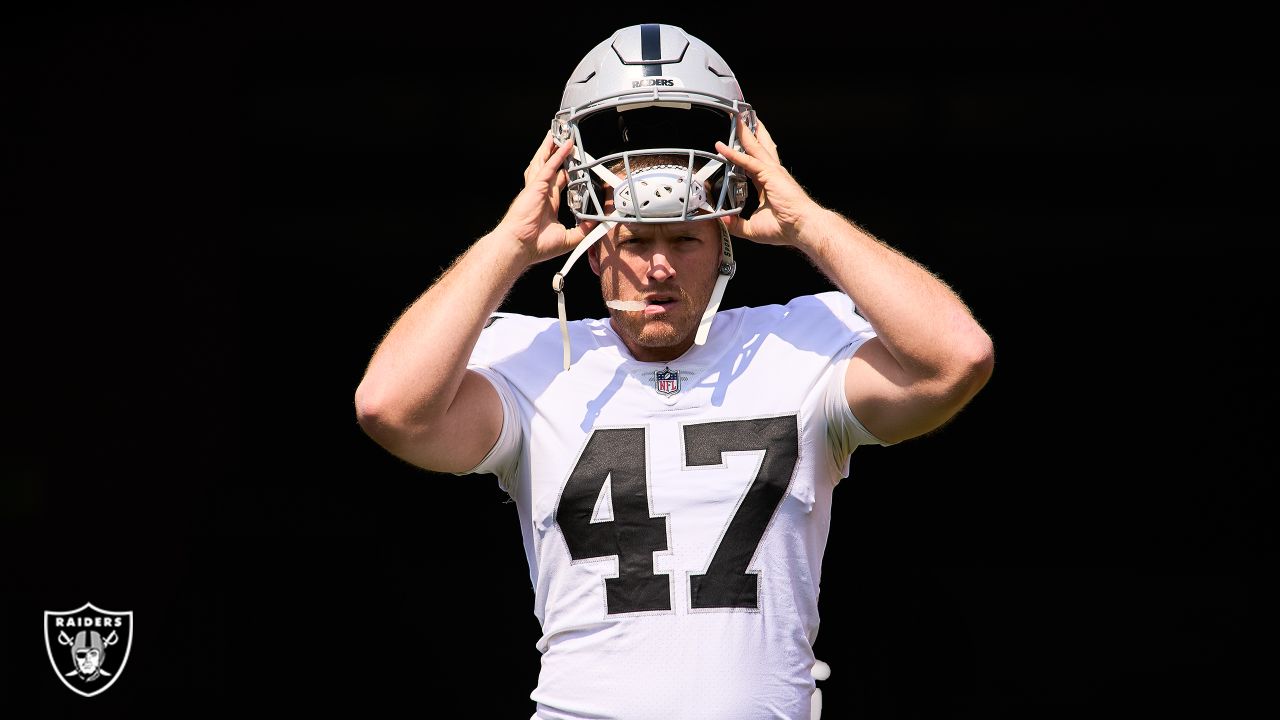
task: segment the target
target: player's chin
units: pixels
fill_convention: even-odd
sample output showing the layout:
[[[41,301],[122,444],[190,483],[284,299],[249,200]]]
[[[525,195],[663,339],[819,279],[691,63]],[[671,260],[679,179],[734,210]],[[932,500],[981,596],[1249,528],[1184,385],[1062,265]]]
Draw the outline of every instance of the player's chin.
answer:
[[[674,322],[670,320],[650,320],[645,323],[641,330],[641,336],[651,346],[660,346],[664,347],[679,344],[695,329],[687,323]]]

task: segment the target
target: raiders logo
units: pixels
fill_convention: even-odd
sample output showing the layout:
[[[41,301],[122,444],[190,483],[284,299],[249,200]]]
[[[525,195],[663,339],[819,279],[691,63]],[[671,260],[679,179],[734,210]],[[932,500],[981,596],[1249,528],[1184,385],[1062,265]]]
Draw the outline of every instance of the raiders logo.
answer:
[[[86,697],[92,697],[105,691],[118,680],[129,657],[133,626],[133,613],[105,611],[87,603],[76,610],[64,611],[44,611],[44,628],[47,652],[54,670],[61,682],[74,692]]]

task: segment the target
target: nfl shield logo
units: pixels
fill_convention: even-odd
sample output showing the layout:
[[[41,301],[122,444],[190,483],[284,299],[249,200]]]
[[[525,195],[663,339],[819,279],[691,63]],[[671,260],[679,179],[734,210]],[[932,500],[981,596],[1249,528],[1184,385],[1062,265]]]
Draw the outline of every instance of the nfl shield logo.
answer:
[[[47,652],[54,671],[63,684],[79,695],[92,697],[105,691],[119,678],[129,657],[133,625],[133,612],[108,612],[87,603],[76,610],[64,611],[45,611],[44,616],[44,629]]]
[[[661,394],[670,396],[679,391],[679,376],[678,371],[672,371],[668,367],[663,370],[655,373],[656,390]]]

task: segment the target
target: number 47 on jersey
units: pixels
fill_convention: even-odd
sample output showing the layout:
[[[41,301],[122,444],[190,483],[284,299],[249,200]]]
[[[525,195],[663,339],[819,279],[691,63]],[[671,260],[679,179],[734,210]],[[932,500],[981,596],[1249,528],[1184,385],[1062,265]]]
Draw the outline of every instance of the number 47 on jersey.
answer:
[[[618,557],[618,576],[605,579],[607,614],[671,610],[670,576],[653,572],[653,552],[667,551],[667,518],[650,516],[647,481],[646,428],[595,429],[563,489],[555,516],[574,561],[613,556]],[[691,609],[736,608],[758,609],[757,575],[746,570],[787,490],[798,456],[798,433],[795,415],[683,425],[684,467],[724,465],[722,452],[765,451],[760,467],[713,554],[706,573],[689,575]],[[611,479],[612,521],[591,522],[592,515],[606,479]]]

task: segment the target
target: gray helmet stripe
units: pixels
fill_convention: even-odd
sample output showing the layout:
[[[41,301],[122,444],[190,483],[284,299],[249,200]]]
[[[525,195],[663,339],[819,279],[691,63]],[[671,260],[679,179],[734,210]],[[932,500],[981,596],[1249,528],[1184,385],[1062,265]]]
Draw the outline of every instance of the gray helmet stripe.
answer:
[[[662,58],[661,49],[661,24],[643,24],[641,28],[642,60],[658,60]],[[660,76],[662,72],[662,64],[645,64],[643,76]]]

